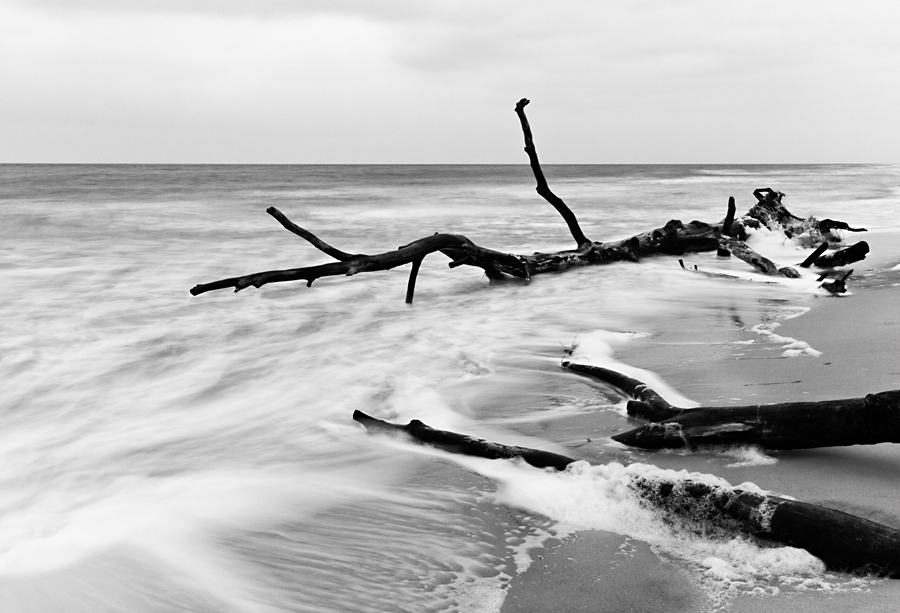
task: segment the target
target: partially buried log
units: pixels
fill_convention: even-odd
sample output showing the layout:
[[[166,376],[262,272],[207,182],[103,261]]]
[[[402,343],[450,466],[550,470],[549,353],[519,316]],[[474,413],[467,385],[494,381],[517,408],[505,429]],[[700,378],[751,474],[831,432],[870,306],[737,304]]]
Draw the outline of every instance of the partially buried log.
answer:
[[[698,524],[727,532],[739,532],[763,540],[801,548],[822,560],[830,570],[900,578],[900,530],[835,510],[771,494],[705,482],[697,479],[679,479],[641,475],[632,476],[628,487],[645,506],[656,508],[689,526]],[[416,419],[406,425],[392,424],[356,411],[352,417],[370,430],[408,435],[414,441],[455,453],[493,459],[521,459],[535,467],[563,470],[578,460],[560,454],[529,448],[504,445],[453,432],[434,429]]]
[[[653,255],[679,255],[689,252],[718,250],[722,253],[731,252],[765,274],[798,277],[797,271],[789,267],[779,267],[744,244],[748,227],[773,226],[783,223],[790,224],[789,233],[798,232],[797,219],[781,203],[782,194],[766,187],[754,192],[760,201],[749,213],[736,221],[734,199],[730,197],[726,219],[719,223],[669,221],[664,226],[623,239],[606,242],[592,241],[583,232],[575,215],[562,199],[552,192],[540,166],[531,129],[524,110],[529,101],[523,98],[516,104],[515,111],[521,123],[526,151],[536,182],[536,192],[555,208],[563,218],[576,244],[576,249],[526,255],[510,254],[480,247],[462,235],[439,233],[414,241],[397,249],[373,255],[347,253],[335,248],[291,221],[279,210],[271,207],[266,210],[287,229],[337,261],[332,263],[288,269],[263,271],[195,285],[190,291],[193,296],[230,287],[236,292],[251,287],[259,288],[270,283],[305,280],[310,287],[316,279],[332,276],[350,276],[364,272],[384,271],[408,264],[412,265],[406,296],[406,303],[412,303],[420,264],[425,256],[439,251],[450,259],[449,267],[470,266],[481,268],[490,280],[509,278],[530,280],[533,275],[561,271],[575,267],[626,261],[636,262]],[[810,218],[804,221],[820,235],[820,223]],[[828,220],[828,229],[848,227],[845,223]],[[846,257],[860,256],[858,249]]]
[[[627,445],[648,449],[696,448],[702,446],[739,445],[753,445],[772,450],[808,449],[820,447],[900,443],[900,390],[869,394],[863,398],[857,398],[811,402],[790,402],[761,405],[685,408],[674,407],[645,384],[609,369],[564,361],[563,366],[571,371],[603,381],[617,388],[634,399],[626,404],[629,415],[650,421],[649,423],[612,437],[616,441]]]
[[[814,265],[821,268],[837,268],[864,259],[869,251],[869,244],[863,240],[846,248],[831,253],[827,253],[819,257],[814,261]]]

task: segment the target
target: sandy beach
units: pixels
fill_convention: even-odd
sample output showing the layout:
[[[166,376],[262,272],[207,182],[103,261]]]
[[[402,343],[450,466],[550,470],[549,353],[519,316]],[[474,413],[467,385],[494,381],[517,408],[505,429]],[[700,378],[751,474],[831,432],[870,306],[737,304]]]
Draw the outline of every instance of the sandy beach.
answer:
[[[344,249],[372,254],[437,231],[451,231],[508,254],[565,249],[571,242],[557,212],[535,195],[529,167],[457,166],[4,166],[0,238],[8,256],[0,270],[8,293],[1,307],[0,372],[8,390],[0,400],[0,608],[19,613],[125,611],[132,613],[204,612],[563,611],[643,611],[894,610],[900,582],[833,574],[807,551],[761,544],[681,523],[645,505],[632,486],[636,477],[679,478],[665,471],[689,471],[708,484],[743,483],[900,527],[900,452],[891,445],[770,453],[748,448],[702,449],[696,452],[650,452],[613,443],[610,436],[632,428],[620,391],[560,366],[564,355],[605,365],[649,382],[676,404],[732,405],[857,396],[897,387],[900,237],[872,231],[870,257],[854,266],[849,296],[836,298],[816,290],[815,273],[797,281],[757,275],[742,261],[706,253],[659,257],[499,283],[435,255],[423,261],[413,307],[404,303],[409,269],[197,296],[188,293],[195,284],[234,274],[317,263],[321,254],[270,221],[265,208],[273,205]],[[671,219],[719,220],[729,193],[746,209],[754,187],[772,185],[791,195],[791,210],[877,228],[894,227],[898,190],[895,166],[784,167],[594,166],[552,167],[553,177],[592,239],[615,240]],[[412,421],[508,444],[544,449],[582,460],[563,473],[449,453],[369,433],[351,418],[356,409],[396,424]],[[783,265],[797,264],[808,252],[777,234],[760,234],[760,251]],[[741,280],[699,274],[718,270]]]
[[[900,387],[900,272],[888,270],[900,261],[900,234],[875,234],[866,238],[874,248],[869,260],[859,263],[849,297],[816,296],[799,301],[809,311],[779,322],[770,331],[787,340],[771,343],[741,341],[741,334],[748,331],[727,318],[705,318],[692,313],[678,319],[677,324],[623,350],[615,356],[627,364],[654,371],[675,389],[701,404],[748,404],[857,397]],[[534,564],[527,573],[513,581],[502,612],[549,611],[682,611],[723,610],[752,613],[788,607],[791,611],[891,611],[900,597],[900,581],[877,581],[836,590],[811,587],[758,594],[742,592],[738,584],[711,592],[642,543],[601,532],[581,532],[532,553]],[[892,443],[873,446],[817,449],[764,454],[749,459],[712,450],[689,453],[626,451],[630,459],[669,468],[712,473],[735,484],[750,481],[764,488],[900,528],[900,453]],[[616,429],[622,424],[597,427],[597,420],[583,415],[555,423],[557,439],[569,449],[587,437],[600,438],[606,428]],[[801,340],[811,348],[808,354],[786,358],[783,348],[789,340]],[[590,444],[578,449],[590,460]],[[714,339],[710,344],[697,343],[703,339]]]

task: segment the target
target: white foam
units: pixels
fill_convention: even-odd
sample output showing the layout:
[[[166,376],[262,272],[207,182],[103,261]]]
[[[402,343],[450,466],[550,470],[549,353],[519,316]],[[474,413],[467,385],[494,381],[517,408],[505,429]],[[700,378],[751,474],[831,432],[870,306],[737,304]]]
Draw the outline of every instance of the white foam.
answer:
[[[497,498],[501,503],[539,513],[559,522],[559,526],[567,530],[602,530],[638,539],[648,543],[659,553],[679,558],[695,569],[697,582],[712,592],[715,598],[727,598],[734,591],[746,592],[761,589],[766,593],[805,584],[807,580],[828,586],[829,590],[840,590],[840,583],[826,577],[824,564],[805,550],[786,546],[765,547],[745,536],[724,537],[714,530],[699,532],[697,526],[674,521],[664,512],[647,506],[634,487],[635,480],[681,481],[687,479],[715,487],[731,487],[726,481],[707,474],[667,470],[649,465],[636,463],[627,466],[617,463],[598,465],[576,462],[563,472],[539,470],[519,462],[507,462],[460,457],[455,459],[464,465],[499,482]],[[751,482],[734,486],[748,492],[765,493]]]
[[[626,333],[603,330],[596,330],[579,336],[566,359],[573,363],[599,366],[611,369],[643,382],[673,405],[686,408],[696,407],[700,404],[689,399],[670,386],[654,372],[638,368],[619,361],[613,358],[614,348],[637,338],[649,336],[645,333],[626,332]]]
[[[472,578],[469,582],[459,584],[453,598],[460,613],[499,613],[507,595],[508,583],[502,582],[492,578]]]
[[[765,453],[764,449],[751,445],[749,446],[731,446],[718,450],[722,453],[735,459],[735,462],[727,464],[728,467],[762,466],[771,465],[778,463],[777,459]]]
[[[365,482],[376,483],[379,470],[372,465],[353,471],[329,471],[301,474],[278,474],[248,470],[232,471],[210,471],[188,475],[129,481],[92,501],[68,501],[61,498],[45,501],[43,507],[55,511],[41,515],[9,513],[0,521],[0,575],[16,575],[40,573],[64,567],[99,551],[127,542],[159,551],[177,552],[182,544],[218,527],[240,525],[245,527],[303,513],[313,513],[338,501],[352,499],[370,492]]]
[[[783,345],[784,352],[781,354],[786,357],[795,357],[807,355],[815,357],[822,355],[822,352],[814,349],[808,343],[789,337],[777,335],[773,331],[781,325],[778,321],[754,325],[750,331],[757,333],[768,343]]]

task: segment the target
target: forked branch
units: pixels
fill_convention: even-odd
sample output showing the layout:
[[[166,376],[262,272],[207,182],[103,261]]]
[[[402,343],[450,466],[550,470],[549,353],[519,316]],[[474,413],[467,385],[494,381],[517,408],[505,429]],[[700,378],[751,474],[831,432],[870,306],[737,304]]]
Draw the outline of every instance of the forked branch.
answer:
[[[524,275],[522,262],[515,256],[478,247],[462,235],[434,234],[394,250],[374,255],[354,255],[335,263],[300,268],[259,272],[198,285],[191,289],[191,295],[197,295],[210,291],[234,287],[236,292],[251,286],[258,288],[269,283],[302,280],[306,280],[308,285],[318,278],[330,276],[351,276],[359,273],[387,270],[406,264],[420,263],[426,255],[439,251],[443,252],[454,260],[465,260],[465,263],[483,268],[491,276],[497,277],[505,274]],[[296,226],[282,215],[285,220],[306,235],[307,240],[325,252],[322,246],[343,256],[347,255],[327,245],[312,234]],[[415,284],[413,279],[406,299],[411,302]]]
[[[451,259],[450,268],[466,265],[481,268],[489,279],[517,278],[529,281],[533,275],[576,267],[624,261],[637,262],[646,257],[661,254],[680,255],[688,252],[718,250],[722,253],[730,252],[765,274],[797,277],[797,271],[789,267],[780,268],[744,244],[749,228],[790,224],[783,229],[788,235],[809,231],[817,232],[845,228],[854,230],[841,222],[826,220],[820,223],[813,218],[803,220],[791,214],[781,203],[782,194],[768,188],[756,190],[755,194],[760,202],[744,217],[734,221],[735,201],[730,197],[726,219],[719,225],[695,221],[686,224],[673,219],[661,227],[623,239],[609,242],[593,242],[584,235],[574,214],[563,201],[550,190],[538,159],[530,126],[524,110],[529,101],[523,97],[516,105],[515,111],[520,120],[527,154],[537,183],[536,191],[561,214],[577,244],[577,249],[527,255],[514,255],[480,247],[462,235],[438,233],[418,240],[395,250],[373,255],[347,253],[332,246],[290,220],[273,206],[266,210],[284,227],[337,261],[333,263],[290,269],[263,271],[197,285],[189,291],[194,295],[230,287],[240,291],[250,286],[258,288],[269,283],[305,280],[308,286],[317,278],[387,270],[406,264],[412,264],[406,295],[407,304],[412,302],[420,265],[424,257],[438,250]],[[863,258],[868,249],[864,242],[849,249],[819,256],[815,265],[833,267]]]
[[[274,207],[270,207],[265,211],[276,219],[284,228],[306,240],[319,250],[339,261],[348,261],[359,255],[349,254],[333,247],[326,243],[310,232],[299,226],[287,218],[284,214]]]

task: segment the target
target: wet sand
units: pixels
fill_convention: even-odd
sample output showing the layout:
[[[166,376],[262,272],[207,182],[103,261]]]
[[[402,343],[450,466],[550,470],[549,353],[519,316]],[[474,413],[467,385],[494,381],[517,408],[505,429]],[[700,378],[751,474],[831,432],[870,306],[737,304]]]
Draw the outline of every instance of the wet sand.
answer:
[[[627,364],[653,370],[679,391],[702,404],[748,404],[857,397],[900,387],[900,271],[889,270],[900,260],[900,234],[869,237],[875,257],[857,266],[857,277],[850,285],[854,295],[842,297],[814,296],[798,300],[809,312],[780,322],[773,332],[779,336],[804,341],[814,351],[802,356],[784,357],[784,344],[740,341],[755,336],[731,315],[711,321],[696,313],[688,313],[673,326],[661,327],[652,337],[618,352],[616,357]],[[600,532],[584,532],[532,553],[535,563],[525,574],[512,580],[502,613],[537,611],[678,611],[725,610],[750,613],[786,608],[793,611],[892,611],[900,598],[900,581],[874,581],[861,590],[830,594],[827,590],[783,590],[777,595],[758,596],[737,592],[720,599],[701,589],[696,579],[675,565],[665,563],[643,543],[629,541],[631,557],[621,555],[626,538]],[[743,463],[713,450],[692,454],[622,450],[622,459],[712,473],[735,484],[750,480],[764,488],[848,512],[900,528],[900,451],[892,444],[771,453],[772,464]],[[581,459],[609,461],[611,452],[596,440],[628,425],[608,416],[581,414],[553,422],[553,437]]]
[[[501,613],[515,613],[563,611],[569,613],[612,613],[646,611],[692,612],[705,609],[706,599],[681,570],[662,560],[644,543],[599,531],[584,531],[562,541],[553,541],[531,551],[533,562],[527,573],[512,580],[510,589]]]

